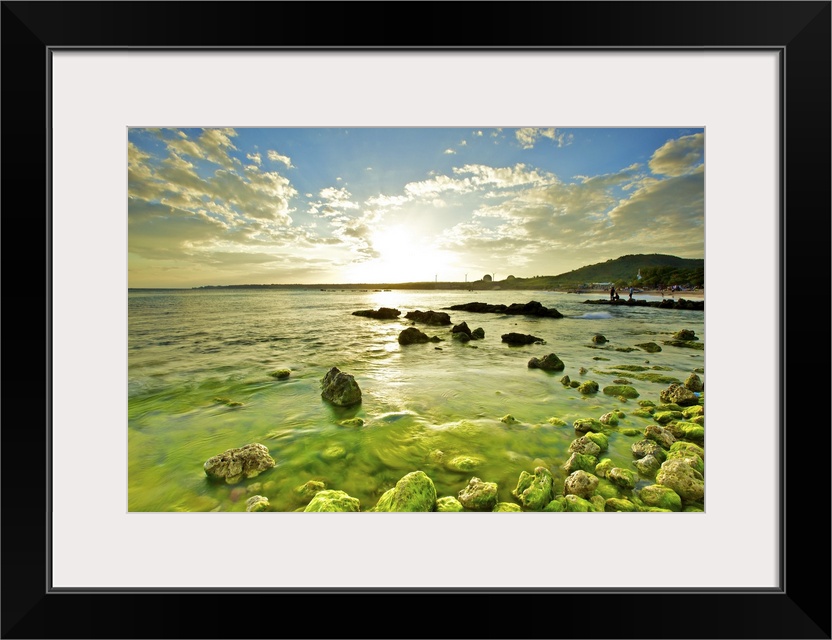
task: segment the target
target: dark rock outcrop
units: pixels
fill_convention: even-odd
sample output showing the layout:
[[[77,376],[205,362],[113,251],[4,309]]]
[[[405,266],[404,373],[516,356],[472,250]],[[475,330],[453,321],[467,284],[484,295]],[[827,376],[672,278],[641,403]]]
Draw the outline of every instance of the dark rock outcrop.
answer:
[[[659,301],[635,300],[630,301],[622,299],[615,301],[611,301],[607,299],[599,299],[585,300],[584,304],[606,305],[627,306],[650,307],[664,309],[689,310],[704,310],[704,300],[693,301],[680,298],[678,300],[666,299]]]
[[[514,303],[510,305],[496,304],[489,304],[482,302],[475,302],[449,306],[449,310],[457,310],[475,313],[495,313],[513,315],[525,315],[539,317],[561,318],[564,316],[557,309],[544,307],[539,301],[531,301],[527,303]]]
[[[353,312],[352,315],[377,319],[395,319],[399,317],[401,313],[398,309],[382,307],[376,310],[362,310]]]
[[[547,371],[564,371],[565,365],[559,357],[555,353],[551,353],[541,358],[534,357],[529,360],[528,365],[529,368],[538,368]]]
[[[361,402],[361,391],[353,376],[340,371],[337,367],[332,367],[323,378],[321,383],[322,389],[322,396],[334,404],[341,406],[350,406]]]
[[[441,340],[438,336],[431,337],[414,327],[409,327],[401,332],[398,337],[398,342],[402,345],[418,344],[430,342],[438,342]]]
[[[523,334],[511,332],[512,333],[503,334],[501,337],[502,342],[505,342],[511,345],[524,345],[536,343],[542,343],[544,339],[528,334]]]
[[[449,314],[442,312],[437,312],[432,310],[426,311],[415,310],[405,314],[405,318],[431,325],[435,325],[439,326],[444,325],[451,325],[451,320]]]

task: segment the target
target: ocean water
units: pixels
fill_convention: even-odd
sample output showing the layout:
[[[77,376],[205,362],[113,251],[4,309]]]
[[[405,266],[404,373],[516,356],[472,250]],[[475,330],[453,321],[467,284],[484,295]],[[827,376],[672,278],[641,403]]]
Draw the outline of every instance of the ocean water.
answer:
[[[602,456],[635,473],[631,445],[642,437],[624,436],[619,429],[643,428],[654,421],[631,415],[639,399],[660,403],[659,394],[669,384],[636,380],[614,366],[639,365],[683,381],[695,368],[704,368],[705,351],[664,345],[677,330],[690,329],[705,343],[704,312],[583,304],[607,294],[574,294],[538,291],[324,291],[311,287],[306,290],[271,289],[129,290],[128,295],[128,509],[143,512],[200,511],[244,512],[248,496],[266,495],[272,511],[295,511],[309,502],[294,489],[312,479],[359,499],[361,512],[372,508],[382,494],[410,471],[422,470],[435,482],[438,496],[456,496],[473,476],[498,484],[500,502],[518,502],[511,494],[522,472],[546,465],[562,488],[569,445],[579,434],[570,425],[577,418],[596,418],[616,408],[625,414]],[[252,442],[264,443],[277,463],[274,468],[234,486],[209,481],[202,466],[209,457]],[[484,328],[486,338],[465,343],[451,340],[450,326],[414,325],[443,342],[400,346],[397,335],[413,322],[403,317],[411,310],[447,310],[453,323]],[[559,319],[449,311],[448,306],[476,301],[497,304],[533,301],[558,309],[565,317]],[[321,379],[332,366],[354,376],[362,391],[362,403],[350,408],[336,407],[321,397]],[[559,382],[565,374],[578,381],[595,380],[602,389],[618,378],[629,379],[641,397],[625,402],[601,392],[587,396]],[[528,367],[528,359],[554,353],[565,363],[565,371],[551,373]],[[378,320],[351,315],[353,311],[393,306],[403,312],[398,320]],[[502,333],[530,333],[547,343],[516,347],[501,342]],[[481,464],[466,473],[449,469],[444,462],[456,455],[475,456]],[[617,351],[652,341],[662,346],[662,352]],[[364,419],[361,427],[344,427],[338,423],[353,416]],[[268,374],[284,367],[292,372],[285,380]],[[593,346],[592,337],[600,332],[609,342]],[[568,424],[556,427],[546,421],[555,416]],[[501,420],[506,414],[516,418],[512,425]],[[654,481],[640,477],[637,488]]]

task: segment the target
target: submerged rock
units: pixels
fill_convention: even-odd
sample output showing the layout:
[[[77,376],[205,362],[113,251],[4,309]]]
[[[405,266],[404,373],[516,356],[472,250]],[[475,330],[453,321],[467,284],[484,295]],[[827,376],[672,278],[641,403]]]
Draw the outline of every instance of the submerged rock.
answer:
[[[461,504],[467,509],[478,511],[491,511],[496,506],[498,490],[496,483],[483,481],[479,478],[473,477],[465,488],[459,492],[458,497]]]
[[[311,480],[302,485],[295,487],[294,492],[303,498],[310,499],[317,493],[326,489],[326,485],[324,482]]]
[[[362,393],[359,387],[353,376],[340,371],[337,367],[332,367],[323,378],[321,383],[322,389],[322,396],[329,401],[339,406],[350,406],[361,402]]]
[[[275,466],[275,461],[269,454],[269,449],[260,443],[251,443],[239,448],[233,448],[210,458],[204,464],[204,471],[209,478],[223,480],[229,484],[234,484],[244,479],[256,477],[262,472]]]
[[[588,380],[578,386],[577,388],[580,393],[586,395],[597,393],[599,389],[598,383],[592,380]]]
[[[627,385],[612,385],[604,387],[603,392],[605,395],[620,396],[633,399],[639,397],[639,392],[634,387]]]
[[[360,427],[364,425],[364,420],[359,417],[354,417],[348,419],[342,420],[337,423],[341,426],[353,428]]]
[[[645,343],[636,344],[635,346],[649,353],[661,352],[662,350],[661,346],[660,346],[654,342],[649,342]]]
[[[291,373],[289,369],[279,369],[270,373],[269,375],[275,378],[280,379],[284,379],[289,377]]]
[[[444,461],[444,466],[449,470],[459,472],[468,472],[473,470],[484,462],[482,459],[474,456],[464,455],[458,455]]]
[[[562,371],[566,367],[559,357],[555,353],[551,353],[540,359],[534,357],[529,360],[528,365],[529,368],[538,368],[547,371]]]
[[[312,499],[303,511],[306,512],[360,512],[360,504],[359,500],[348,495],[346,492],[338,490],[324,490],[315,494]]]
[[[430,512],[435,510],[436,506],[437,495],[434,483],[424,472],[419,470],[407,474],[398,481],[395,487],[384,493],[372,511],[387,512]]]
[[[372,318],[377,319],[395,319],[399,317],[401,313],[399,309],[382,307],[376,310],[362,310],[353,312],[352,315]]]

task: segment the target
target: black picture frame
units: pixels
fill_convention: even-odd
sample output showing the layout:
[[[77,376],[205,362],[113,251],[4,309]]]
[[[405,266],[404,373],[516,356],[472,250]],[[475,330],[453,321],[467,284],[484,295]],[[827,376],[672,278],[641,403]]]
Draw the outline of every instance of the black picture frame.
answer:
[[[459,637],[612,638],[830,638],[829,406],[813,395],[829,388],[828,365],[818,372],[810,363],[828,359],[815,354],[819,342],[828,354],[829,302],[821,259],[830,264],[830,2],[592,2],[374,3],[348,2],[13,2],[2,2],[3,172],[5,335],[18,343],[3,361],[2,507],[2,638],[10,638]],[[135,47],[194,50],[259,48],[462,49],[594,48],[659,51],[682,48],[709,50],[771,49],[781,54],[781,118],[780,320],[781,466],[780,496],[782,553],[780,589],[663,592],[585,590],[580,592],[413,590],[203,591],[107,590],[56,592],[50,588],[48,561],[51,397],[50,360],[50,123],[49,92],[51,52],[63,48],[103,50]],[[738,304],[753,324],[755,299],[761,294],[756,286],[738,292]],[[807,385],[812,387],[812,400],[804,401]]]

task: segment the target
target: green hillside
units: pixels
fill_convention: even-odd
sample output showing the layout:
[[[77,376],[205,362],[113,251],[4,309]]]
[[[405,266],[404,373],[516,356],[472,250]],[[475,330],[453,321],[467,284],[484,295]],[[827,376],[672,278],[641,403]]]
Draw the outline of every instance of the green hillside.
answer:
[[[681,285],[704,286],[704,259],[690,259],[661,254],[637,254],[623,256],[583,267],[554,276],[542,276],[531,278],[516,278],[510,277],[497,283],[501,288],[522,289],[576,289],[589,287],[594,283],[615,283],[617,287],[638,286]],[[639,270],[642,277],[638,279]]]

